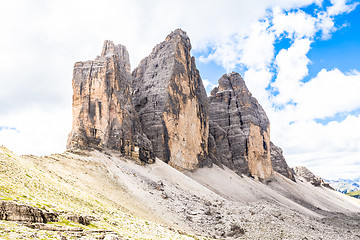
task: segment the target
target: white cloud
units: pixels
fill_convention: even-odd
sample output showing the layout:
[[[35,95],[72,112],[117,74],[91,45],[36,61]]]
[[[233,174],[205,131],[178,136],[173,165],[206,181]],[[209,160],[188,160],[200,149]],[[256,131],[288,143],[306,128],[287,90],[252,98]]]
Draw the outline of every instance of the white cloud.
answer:
[[[316,26],[315,28],[316,19],[308,14],[300,10],[295,12],[286,13],[277,8],[273,9],[273,28],[275,29],[275,33],[279,36],[285,32],[290,39],[297,38],[302,38],[304,37],[309,38],[313,36],[316,32]]]
[[[5,116],[1,116],[0,121],[1,125],[8,127],[0,130],[0,144],[1,144],[18,154],[32,154],[41,155],[64,152],[67,136],[71,129],[71,109],[63,108],[57,108],[52,110],[46,109],[46,110],[36,107],[24,109],[18,112],[14,112]]]
[[[276,57],[275,63],[277,67],[277,76],[274,83],[271,85],[279,91],[279,93],[274,99],[275,103],[280,105],[285,104],[293,100],[293,97],[301,86],[301,80],[308,74],[308,70],[307,66],[309,63],[309,59],[307,58],[307,54],[310,48],[311,41],[307,38],[302,39],[298,39],[293,43],[289,49],[282,49]]]
[[[331,33],[335,31],[336,31],[336,27],[335,27],[333,18],[328,14],[326,12],[322,12],[318,14],[318,20],[316,24],[317,29],[322,32],[322,39],[325,40],[329,39],[331,37]]]
[[[308,166],[312,170],[323,177],[332,179],[340,177],[352,178],[357,177],[360,171],[360,137],[358,133],[360,130],[360,116],[357,117],[349,115],[344,121],[340,122],[333,121],[326,125],[319,124],[312,120],[296,122],[290,125],[283,125],[279,126],[276,122],[272,126],[272,137],[276,144],[282,146],[288,162],[291,166],[300,165]]]
[[[275,37],[273,33],[270,29],[269,20],[259,21],[255,23],[250,26],[249,33],[245,35],[247,36],[241,46],[240,59],[239,61],[247,67],[253,69],[258,70],[262,69],[267,68],[274,56],[274,45]]]
[[[316,77],[302,86],[293,99],[298,103],[296,118],[299,120],[305,120],[318,118],[320,119],[333,116],[337,113],[344,112],[349,112],[360,108],[360,95],[358,90],[360,89],[360,74],[343,74],[340,70],[336,69],[328,71],[323,68]]]
[[[316,119],[323,119],[327,117],[333,117],[338,113],[354,111],[360,109],[360,97],[357,90],[360,89],[360,75],[358,71],[352,71],[346,74],[337,69],[329,70],[323,69],[316,77],[298,87],[293,94],[293,99],[298,105],[288,105],[282,110],[267,109],[272,127],[271,131],[273,141],[283,148],[286,158],[290,165],[304,165],[310,167],[311,170],[324,177],[332,179],[340,177],[352,178],[357,177],[360,171],[360,134],[360,116],[348,115],[345,120],[339,122],[334,120],[325,125],[316,122]]]
[[[334,23],[334,17],[341,14],[346,13],[348,13],[352,11],[356,8],[359,3],[360,2],[356,2],[348,4],[350,2],[347,0],[331,0],[332,5],[325,10],[327,11],[322,11],[317,14],[317,18],[316,27],[319,31],[322,31],[322,39],[326,40],[330,38],[331,37],[331,33],[336,32],[337,28]]]
[[[206,57],[202,56],[199,59],[200,62],[207,63],[213,61],[220,65],[224,67],[228,73],[235,69],[237,64],[239,64],[239,57],[241,50],[241,49],[237,50],[237,44],[233,42],[227,42],[217,47],[215,52],[210,54]]]
[[[350,2],[349,0],[331,0],[332,6],[328,7],[327,11],[330,16],[338,15],[344,13],[348,13],[354,10],[359,3],[357,2],[352,3],[350,4],[346,4]]]

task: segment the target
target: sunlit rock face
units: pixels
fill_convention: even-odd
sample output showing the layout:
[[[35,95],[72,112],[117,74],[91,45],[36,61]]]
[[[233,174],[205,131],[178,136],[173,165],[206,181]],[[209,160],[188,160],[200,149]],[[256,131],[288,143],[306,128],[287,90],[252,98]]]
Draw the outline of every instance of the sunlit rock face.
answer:
[[[178,28],[168,35],[164,41],[155,46],[151,54],[142,60],[137,68],[131,73],[129,54],[124,46],[105,41],[101,55],[96,57],[95,60],[75,63],[73,75],[73,127],[67,142],[67,149],[111,149],[133,159],[139,159],[144,162],[153,162],[156,157],[180,170],[194,170],[200,167],[216,165],[228,167],[237,173],[251,176],[263,180],[271,179],[274,170],[293,180],[294,176],[282,155],[281,149],[270,143],[270,124],[265,112],[247,88],[244,81],[238,73],[225,74],[219,80],[219,86],[212,91],[210,97],[207,97],[199,72],[196,67],[194,57],[190,57],[191,45],[187,33]]]
[[[273,172],[270,155],[270,124],[265,112],[255,98],[251,94],[247,88],[244,81],[239,74],[234,73],[223,75],[219,80],[219,86],[213,89],[209,98],[209,103],[210,137],[214,139],[215,150],[212,147],[212,161],[219,165],[225,165],[239,174],[249,175],[264,180],[271,179]]]
[[[115,45],[110,41],[105,41],[101,55],[92,61],[80,62],[75,63],[73,74],[73,127],[68,139],[67,146],[67,150],[78,149],[101,148],[106,148],[118,151],[128,157],[148,162],[153,160],[151,143],[142,132],[138,116],[132,103],[131,90],[131,80],[129,56],[125,47],[121,45]]]
[[[189,38],[184,31],[177,29],[166,37],[166,40],[155,46],[152,52],[149,56],[142,60],[138,67],[132,72],[133,80],[132,86],[134,92],[133,101],[136,109],[139,114],[142,127],[144,132],[151,141],[154,148],[155,156],[176,168],[181,170],[185,169],[192,170],[202,166],[208,163],[208,136],[209,132],[208,115],[208,102],[205,90],[200,76],[195,64],[195,60],[190,54],[191,46]]]

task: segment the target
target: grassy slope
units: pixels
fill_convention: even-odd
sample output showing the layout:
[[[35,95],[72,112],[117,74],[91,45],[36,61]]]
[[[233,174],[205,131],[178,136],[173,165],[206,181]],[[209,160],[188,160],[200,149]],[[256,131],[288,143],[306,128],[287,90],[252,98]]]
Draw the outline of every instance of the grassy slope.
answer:
[[[95,197],[72,186],[72,184],[59,176],[42,170],[32,163],[21,157],[17,156],[5,148],[0,146],[0,199],[5,200],[13,200],[29,204],[33,206],[56,212],[64,211],[89,215],[96,217],[98,221],[94,221],[90,226],[83,226],[60,218],[60,223],[50,223],[55,225],[66,226],[80,227],[85,230],[104,229],[116,232],[127,239],[199,239],[193,236],[182,235],[175,231],[164,226],[132,216],[108,205],[100,201]],[[58,232],[30,229],[17,223],[5,221],[0,221],[0,239],[18,239],[22,238],[49,239],[58,239],[59,236]],[[69,234],[68,239],[73,239]]]
[[[359,198],[360,196],[360,189],[359,191],[355,191],[347,193],[346,195],[353,197],[355,197]]]

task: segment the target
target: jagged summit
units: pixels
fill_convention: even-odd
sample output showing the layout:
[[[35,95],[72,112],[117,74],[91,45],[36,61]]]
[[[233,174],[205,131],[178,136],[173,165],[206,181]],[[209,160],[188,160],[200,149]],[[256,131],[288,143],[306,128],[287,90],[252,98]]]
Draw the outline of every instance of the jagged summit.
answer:
[[[228,74],[224,74],[218,81],[219,84],[217,88],[218,89],[213,92],[213,90],[211,95],[213,95],[217,93],[217,92],[228,91],[232,91],[240,89],[243,89],[251,95],[251,94],[248,90],[243,79],[239,73],[235,72],[232,72]]]
[[[110,58],[116,55],[121,68],[125,69],[126,71],[130,73],[131,69],[130,61],[128,52],[125,46],[124,46],[120,44],[116,45],[112,42],[114,41],[106,40],[104,42],[102,51],[101,56],[106,58]]]
[[[208,98],[194,60],[190,53],[190,41],[185,32],[180,29],[173,32],[162,42],[130,73],[129,56],[124,46],[106,40],[101,54],[93,61],[75,63],[73,81],[73,127],[68,139],[67,152],[44,157],[28,156],[18,156],[0,146],[0,230],[0,236],[7,239],[32,238],[70,239],[82,237],[93,239],[209,239],[339,239],[351,239],[355,236],[360,236],[360,208],[359,201],[329,189],[323,181],[305,168],[290,169],[286,162],[281,149],[270,142],[270,124],[265,112],[248,90],[244,81],[238,73],[225,74],[219,80],[219,84]],[[16,220],[21,222],[10,223],[2,220]],[[144,221],[131,215],[145,217]],[[80,228],[78,224],[91,224]]]
[[[155,157],[180,170],[192,170],[215,163],[219,166],[225,165],[240,175],[245,174],[261,179],[268,180],[272,178],[273,169],[293,180],[281,151],[273,155],[274,161],[271,161],[270,151],[278,151],[270,146],[270,124],[265,112],[249,91],[239,73],[224,74],[219,80],[219,86],[214,89],[208,98],[195,62],[195,58],[191,56],[191,42],[185,31],[177,28],[167,36],[164,41],[156,45],[149,56],[144,58],[131,74],[129,56],[125,46],[115,44],[109,40],[104,41],[102,52],[94,61],[79,62],[74,65],[73,90],[73,128],[68,140],[68,149],[83,148],[110,149],[121,153],[128,157],[148,162]]]
[[[175,30],[168,35],[165,40],[168,42],[181,42],[185,43],[186,48],[190,48],[188,49],[191,50],[191,45],[189,37],[188,37],[186,32],[179,28]]]

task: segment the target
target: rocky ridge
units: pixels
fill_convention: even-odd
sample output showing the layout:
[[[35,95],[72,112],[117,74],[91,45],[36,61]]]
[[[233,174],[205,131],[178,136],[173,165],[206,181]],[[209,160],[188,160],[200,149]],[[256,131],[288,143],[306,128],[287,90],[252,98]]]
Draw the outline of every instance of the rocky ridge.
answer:
[[[325,182],[322,178],[313,174],[310,170],[303,166],[297,166],[293,168],[292,169],[295,174],[300,180],[308,182],[317,187],[318,186],[323,186],[328,188],[333,189],[329,184],[330,183]]]
[[[148,163],[152,163],[155,157],[180,170],[193,170],[214,164],[228,167],[240,175],[247,175],[266,181],[272,179],[274,170],[293,180],[293,175],[279,149],[270,144],[270,124],[265,112],[247,88],[244,81],[238,73],[226,74],[219,79],[219,86],[212,91],[210,97],[207,97],[199,72],[196,67],[195,60],[190,54],[191,48],[190,39],[183,30],[177,29],[168,35],[164,41],[154,47],[152,53],[141,61],[131,74],[128,52],[124,46],[105,41],[101,55],[92,61],[79,62],[74,65],[73,90],[73,127],[68,139],[67,149],[71,151],[78,149],[108,149],[117,151],[126,157]]]
[[[320,179],[304,168],[297,168],[293,171],[288,167],[280,149],[270,142],[270,124],[265,112],[248,90],[240,74],[234,73],[223,76],[209,98],[206,97],[199,73],[190,54],[191,45],[186,33],[181,30],[175,30],[130,74],[129,58],[125,47],[105,41],[102,54],[93,61],[75,63],[73,87],[74,125],[68,140],[68,152],[44,157],[28,156],[18,156],[0,146],[0,225],[0,238],[13,239],[205,239],[213,238],[228,239],[340,239],[360,238],[359,220],[360,205],[355,200],[327,188]],[[154,155],[164,161],[153,162]],[[154,164],[145,165],[138,162]]]

